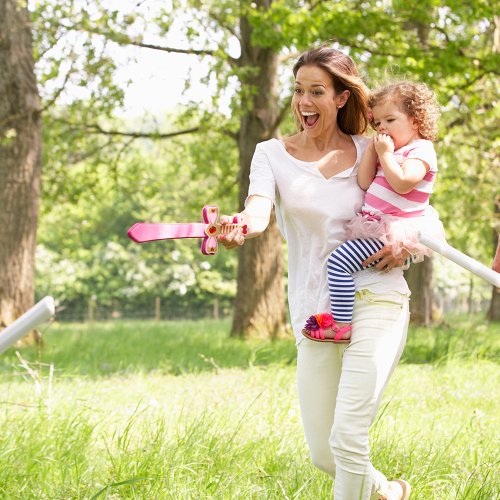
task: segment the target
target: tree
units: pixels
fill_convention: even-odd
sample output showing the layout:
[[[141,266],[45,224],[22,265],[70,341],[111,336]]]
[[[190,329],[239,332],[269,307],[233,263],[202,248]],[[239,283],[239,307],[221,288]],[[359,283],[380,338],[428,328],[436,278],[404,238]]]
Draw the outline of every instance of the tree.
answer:
[[[418,325],[429,326],[433,323],[433,310],[435,303],[434,294],[433,271],[433,266],[432,259],[426,257],[423,262],[412,266],[404,273],[410,289],[412,291],[410,304],[411,322]]]
[[[267,230],[261,238],[250,240],[239,251],[238,284],[233,322],[231,334],[235,336],[243,335],[270,335],[274,337],[284,330],[285,320],[285,310],[282,249],[279,243],[280,236],[274,216]],[[253,42],[252,26],[244,11],[240,15],[240,33],[241,55],[238,61],[239,69],[254,68],[242,82],[253,91],[250,112],[241,114],[238,135],[238,147],[240,154],[240,172],[239,209],[243,209],[246,195],[248,191],[251,160],[257,143],[275,136],[281,120],[278,93],[278,72],[279,60],[278,53],[274,47],[260,47]],[[269,0],[260,0],[256,5],[260,8],[268,9],[270,4]]]
[[[7,325],[33,305],[34,298],[35,246],[40,193],[41,110],[34,72],[34,63],[28,11],[17,0],[1,0],[0,5],[0,210],[0,271],[2,277],[0,284],[0,324]]]
[[[449,122],[457,132],[450,143],[449,158],[461,151],[462,138],[459,132],[464,123],[459,117],[465,107],[469,113],[479,108],[491,112],[485,102],[472,99],[482,88],[490,86],[497,67],[489,42],[493,36],[493,7],[481,2],[472,5],[450,1],[438,5],[434,0],[427,0],[416,3],[367,1],[362,6],[355,0],[329,2],[298,0],[261,0],[250,2],[196,0],[176,2],[149,15],[139,4],[133,12],[120,12],[90,3],[78,9],[71,0],[59,2],[49,1],[38,10],[42,34],[52,22],[54,28],[47,47],[71,33],[86,37],[83,46],[89,55],[84,63],[67,64],[66,82],[74,75],[91,90],[90,106],[81,100],[62,116],[53,115],[54,129],[81,135],[97,134],[110,140],[141,135],[157,138],[170,136],[157,131],[136,134],[111,129],[112,107],[121,104],[120,93],[112,81],[113,65],[104,50],[107,45],[117,45],[167,53],[183,53],[210,60],[211,68],[206,80],[218,84],[212,106],[187,112],[193,123],[179,133],[209,128],[234,138],[239,151],[240,209],[246,193],[249,163],[256,142],[278,135],[280,126],[289,106],[289,78],[280,77],[279,67],[284,67],[300,50],[328,39],[338,47],[350,52],[372,83],[392,67],[404,68],[405,76],[425,80],[438,90],[441,103],[449,110]],[[271,335],[283,328],[284,304],[281,265],[281,246],[276,228],[272,226],[266,236],[257,239],[241,249],[233,334],[249,334],[257,330]],[[228,87],[232,87],[231,118],[220,112],[219,105]],[[483,230],[490,222],[491,209],[481,207]],[[176,26],[182,34],[182,41],[168,39]],[[475,133],[480,149],[485,150],[486,139]],[[462,228],[455,229],[452,224],[451,236],[459,235]],[[72,52],[68,49],[68,60],[75,61]],[[426,286],[426,280],[420,280],[420,286]],[[99,79],[91,86],[89,79]],[[443,207],[449,202],[443,198]]]
[[[494,321],[500,321],[500,289],[493,287],[492,292],[492,297],[488,314],[488,319]],[[493,236],[493,240],[494,256],[498,251],[497,245],[500,245],[500,230],[495,230],[495,228],[492,232]],[[495,214],[498,216],[500,213],[500,195],[495,201]]]

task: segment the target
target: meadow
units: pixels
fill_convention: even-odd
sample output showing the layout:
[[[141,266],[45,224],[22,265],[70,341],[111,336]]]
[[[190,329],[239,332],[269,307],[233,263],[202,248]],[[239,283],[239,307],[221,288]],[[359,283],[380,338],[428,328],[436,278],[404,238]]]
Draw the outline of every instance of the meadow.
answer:
[[[312,467],[302,432],[295,385],[295,347],[292,339],[243,341],[229,338],[229,321],[117,322],[77,324],[52,323],[44,332],[44,347],[12,348],[0,357],[0,499],[327,499],[332,497],[332,480]],[[415,500],[479,499],[490,500],[500,497],[499,458],[500,378],[500,324],[487,324],[480,318],[453,318],[433,329],[411,328],[403,357],[387,389],[378,418],[371,432],[374,465],[393,477],[405,477],[413,486]]]

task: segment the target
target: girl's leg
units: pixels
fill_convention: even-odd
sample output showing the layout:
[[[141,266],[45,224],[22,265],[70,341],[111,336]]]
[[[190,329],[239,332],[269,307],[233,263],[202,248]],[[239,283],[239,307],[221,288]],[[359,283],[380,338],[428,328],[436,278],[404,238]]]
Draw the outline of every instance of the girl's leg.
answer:
[[[334,250],[330,256],[327,263],[328,283],[332,315],[336,323],[351,323],[353,311],[355,291],[354,282],[352,277],[352,273],[363,270],[362,262],[382,248],[384,244],[378,240],[374,239],[357,239],[347,241]]]
[[[321,344],[304,338],[298,345],[297,370],[297,382],[300,408],[305,435],[310,452],[312,463],[317,467],[333,477],[335,473],[334,458],[329,443],[329,439],[334,419],[335,405],[342,364],[342,357],[346,344]]]
[[[373,468],[369,456],[369,429],[374,420],[384,390],[404,348],[409,318],[408,298],[398,293],[380,295],[365,291],[357,292],[361,298],[356,301],[351,342],[345,352],[339,385],[333,426],[330,441],[336,465],[335,500],[370,499],[371,494],[378,498],[377,491],[387,491],[388,483],[384,475]]]

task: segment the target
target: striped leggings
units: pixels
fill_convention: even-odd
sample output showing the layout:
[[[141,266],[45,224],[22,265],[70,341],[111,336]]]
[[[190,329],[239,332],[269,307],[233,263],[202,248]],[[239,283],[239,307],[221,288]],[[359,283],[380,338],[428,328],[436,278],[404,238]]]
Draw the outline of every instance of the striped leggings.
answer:
[[[362,262],[385,246],[383,243],[375,239],[357,239],[355,240],[348,240],[333,251],[330,256],[327,263],[328,283],[331,307],[331,312],[336,322],[351,323],[354,305],[355,291],[354,281],[352,277],[352,273],[363,270]]]

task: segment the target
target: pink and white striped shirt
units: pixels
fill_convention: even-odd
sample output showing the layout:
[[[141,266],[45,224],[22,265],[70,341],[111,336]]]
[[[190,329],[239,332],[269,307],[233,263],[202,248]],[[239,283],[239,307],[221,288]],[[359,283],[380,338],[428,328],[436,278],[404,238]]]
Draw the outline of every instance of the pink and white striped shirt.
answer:
[[[366,192],[364,202],[361,213],[368,215],[380,215],[384,214],[397,217],[408,218],[417,217],[423,215],[429,203],[429,197],[433,190],[433,186],[437,170],[437,159],[433,144],[430,140],[419,139],[395,151],[394,155],[399,165],[411,158],[422,160],[430,166],[429,170],[424,177],[413,190],[405,194],[400,194],[394,191],[385,177],[381,165],[377,161],[377,171],[374,179]]]

